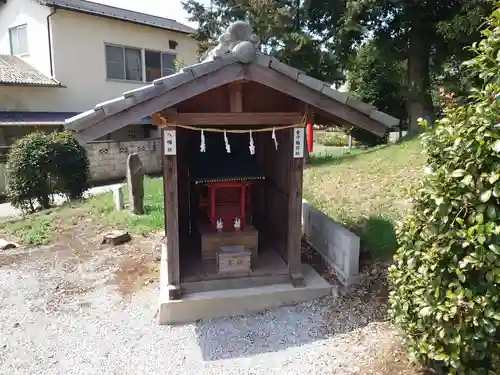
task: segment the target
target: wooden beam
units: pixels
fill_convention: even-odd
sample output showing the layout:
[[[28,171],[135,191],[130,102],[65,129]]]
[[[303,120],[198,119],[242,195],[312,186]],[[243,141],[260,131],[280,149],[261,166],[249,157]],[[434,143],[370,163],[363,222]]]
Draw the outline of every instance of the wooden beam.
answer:
[[[242,112],[243,110],[243,103],[242,82],[240,81],[235,81],[237,82],[233,82],[228,85],[229,97],[230,112]]]
[[[302,198],[303,176],[303,158],[294,158],[293,153],[294,141],[293,137],[294,133],[294,129],[289,129],[289,136],[291,139],[290,146],[286,151],[289,156],[288,189],[288,203],[287,242],[288,256],[287,262],[293,285],[297,287],[303,286],[304,281],[301,266],[301,255],[302,221],[301,217],[302,213]]]
[[[162,130],[162,145],[163,167],[164,201],[164,213],[165,231],[167,251],[167,261],[169,297],[172,299],[180,299],[180,277],[179,244],[179,223],[178,200],[178,182],[177,155],[165,155],[165,130],[174,130],[176,128],[168,127]]]
[[[167,114],[166,118],[168,122],[180,125],[204,126],[213,125],[219,126],[224,125],[288,125],[299,124],[302,118],[302,114],[299,112],[278,112],[262,113],[236,112],[230,113],[187,113]]]
[[[139,121],[145,117],[162,110],[166,108],[172,107],[179,103],[201,94],[212,89],[219,87],[243,78],[244,74],[243,67],[239,64],[235,64],[224,67],[220,70],[208,75],[200,77],[180,86],[170,90],[163,94],[135,105],[126,110],[110,116],[88,128],[81,130],[80,137],[88,141],[98,138],[132,123]]]
[[[246,72],[246,76],[250,80],[272,88],[278,91],[300,100],[305,103],[322,110],[331,116],[335,117],[380,136],[384,136],[388,128],[382,124],[372,119],[365,114],[347,105],[330,98],[284,75],[270,69],[257,64],[248,64]]]

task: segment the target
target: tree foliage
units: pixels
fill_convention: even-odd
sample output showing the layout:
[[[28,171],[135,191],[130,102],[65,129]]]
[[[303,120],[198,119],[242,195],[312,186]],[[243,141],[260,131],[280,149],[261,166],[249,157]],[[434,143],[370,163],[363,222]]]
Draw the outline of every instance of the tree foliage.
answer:
[[[400,119],[406,119],[406,67],[403,61],[399,60],[396,54],[391,50],[373,40],[371,40],[362,46],[352,60],[348,75],[348,88],[352,92],[362,101],[373,105],[380,110]],[[388,137],[379,137],[365,130],[358,128],[351,130],[351,135],[361,143],[370,146],[386,143]]]
[[[416,123],[417,118],[431,116],[433,109],[431,86],[434,77],[452,79],[456,69],[449,69],[447,74],[443,74],[445,67],[452,68],[470,56],[469,51],[462,48],[478,38],[479,29],[484,17],[491,13],[494,4],[494,0],[432,0],[418,1],[396,0],[306,0],[305,6],[308,17],[308,28],[333,44],[343,63],[347,65],[350,58],[367,39],[373,39],[398,53],[400,60],[405,60],[407,64],[408,102],[408,112],[412,124]]]
[[[397,59],[393,52],[389,50],[381,48],[375,41],[370,41],[361,47],[351,63],[348,75],[348,86],[350,91],[354,92],[359,99],[367,103],[373,104],[376,108],[397,118],[405,118],[406,108],[406,67],[403,61]]]
[[[49,208],[53,194],[62,194],[71,199],[79,199],[88,187],[89,161],[85,150],[68,132],[60,132],[48,134],[41,132],[34,132],[16,141],[9,151],[7,162],[7,167],[9,171],[9,177],[7,189],[7,198],[12,205],[26,212],[33,212],[38,204],[41,208]]]
[[[217,39],[231,22],[242,20],[247,21],[252,27],[260,39],[261,50],[276,57],[285,63],[294,66],[319,79],[334,83],[341,83],[344,78],[338,67],[338,59],[332,47],[309,32],[304,25],[305,17],[301,3],[295,0],[213,0],[210,6],[206,6],[195,0],[188,0],[182,4],[190,16],[190,20],[198,22],[199,27],[195,36],[199,43],[202,56],[211,47],[217,45]]]
[[[483,33],[484,38],[471,49],[478,55],[466,64],[483,83],[465,105],[448,100],[443,118],[438,121],[434,129],[422,136],[428,160],[427,173],[415,197],[413,211],[405,219],[399,232],[400,247],[395,256],[395,263],[390,269],[391,294],[390,299],[390,315],[393,321],[404,330],[412,358],[431,366],[442,374],[497,375],[500,356],[500,124],[500,14],[500,10],[495,10],[489,21],[489,26]]]

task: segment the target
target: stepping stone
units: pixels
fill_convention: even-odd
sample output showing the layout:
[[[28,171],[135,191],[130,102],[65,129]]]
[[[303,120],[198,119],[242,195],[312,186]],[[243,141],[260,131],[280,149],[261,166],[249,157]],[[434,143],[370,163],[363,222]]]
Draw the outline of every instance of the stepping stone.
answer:
[[[10,249],[17,248],[19,245],[13,242],[7,241],[3,239],[0,239],[0,249],[2,250],[6,250]]]
[[[104,234],[102,244],[110,244],[115,246],[121,244],[131,241],[131,237],[128,232],[125,231],[115,230]]]

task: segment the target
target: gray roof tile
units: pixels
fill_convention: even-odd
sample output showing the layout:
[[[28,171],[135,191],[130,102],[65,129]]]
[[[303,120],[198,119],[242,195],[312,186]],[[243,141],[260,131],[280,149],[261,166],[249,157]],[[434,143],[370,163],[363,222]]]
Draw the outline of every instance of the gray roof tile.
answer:
[[[373,120],[378,121],[384,124],[389,127],[393,127],[399,124],[400,120],[392,116],[380,111],[376,110],[372,110],[370,116]]]
[[[299,76],[302,72],[299,70],[286,64],[285,64],[274,58],[272,58],[269,67],[274,70],[291,78],[294,80],[297,80]]]
[[[323,89],[322,87],[321,93],[344,104],[346,104],[349,97],[348,93],[338,91],[331,88],[329,84],[324,84]]]
[[[364,114],[370,115],[374,107],[370,104],[358,100],[353,96],[349,96],[346,103],[349,106],[356,109],[361,112],[366,113]]]
[[[325,83],[322,81],[307,75],[304,73],[299,73],[297,81],[300,83],[316,91],[321,92]]]
[[[52,78],[49,78],[19,57],[10,55],[0,55],[0,84],[14,84],[23,85],[46,86],[62,86],[59,82]]]
[[[129,22],[146,25],[159,28],[186,34],[193,34],[196,30],[186,25],[180,23],[172,19],[164,18],[142,13],[124,9],[97,3],[84,0],[38,0],[43,5],[50,6],[99,16],[112,18]]]
[[[210,60],[184,68],[182,72],[158,79],[151,84],[126,92],[123,96],[100,104],[95,107],[98,113],[91,110],[66,120],[66,127],[73,130],[79,130],[97,123],[111,114],[128,109],[135,104],[151,99],[179,86],[187,83],[199,77],[216,71],[234,63],[239,63],[232,54],[228,54],[218,59]],[[306,74],[275,59],[258,53],[254,62],[267,68],[272,69],[293,79],[319,93],[353,108],[369,116],[374,120],[389,127],[399,124],[398,119],[376,110],[372,105],[359,101],[348,93],[339,92],[331,88],[327,83],[306,75]]]

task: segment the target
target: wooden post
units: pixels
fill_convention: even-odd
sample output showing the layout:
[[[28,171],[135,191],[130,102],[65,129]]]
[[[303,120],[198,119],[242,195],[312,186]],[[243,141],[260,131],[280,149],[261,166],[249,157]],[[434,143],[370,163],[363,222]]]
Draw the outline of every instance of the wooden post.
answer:
[[[294,141],[293,137],[294,133],[294,129],[289,129],[291,139],[290,148],[288,152],[290,160],[289,167],[288,215],[287,232],[288,266],[292,282],[295,287],[299,287],[304,285],[304,280],[301,268],[301,246],[302,230],[301,225],[302,203],[303,168],[304,158],[294,158],[293,153]]]
[[[163,166],[164,200],[164,212],[167,258],[169,299],[180,299],[180,294],[179,244],[179,232],[178,193],[177,155],[166,155],[166,131],[175,130],[175,127],[167,127],[162,130],[162,144]]]

